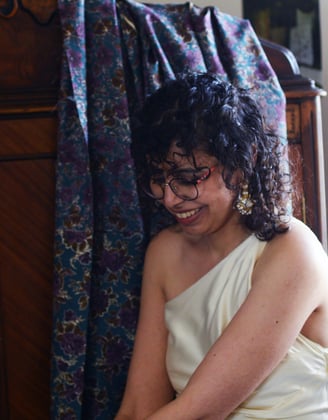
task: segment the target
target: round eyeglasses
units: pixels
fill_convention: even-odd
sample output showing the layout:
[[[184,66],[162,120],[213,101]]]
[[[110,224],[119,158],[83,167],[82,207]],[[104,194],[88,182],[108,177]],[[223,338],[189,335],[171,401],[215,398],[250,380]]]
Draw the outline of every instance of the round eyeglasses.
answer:
[[[167,185],[175,195],[181,199],[187,201],[191,201],[197,199],[199,194],[198,189],[199,184],[208,179],[216,166],[210,167],[203,167],[196,169],[187,169],[181,170],[167,182],[163,174],[155,174],[150,177],[149,184],[144,190],[147,195],[156,200],[161,200],[164,198],[165,188]]]

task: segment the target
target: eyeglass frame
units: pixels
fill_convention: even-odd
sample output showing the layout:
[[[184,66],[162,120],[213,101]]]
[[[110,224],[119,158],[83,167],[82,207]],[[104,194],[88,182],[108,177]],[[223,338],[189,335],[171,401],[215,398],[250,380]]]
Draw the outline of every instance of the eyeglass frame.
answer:
[[[172,177],[169,182],[164,182],[161,184],[157,184],[161,187],[162,191],[162,195],[160,198],[156,197],[149,192],[151,191],[147,191],[145,188],[143,189],[146,195],[153,199],[157,201],[162,201],[165,195],[165,186],[169,186],[171,190],[176,196],[182,200],[187,201],[192,201],[196,200],[199,196],[199,191],[197,187],[198,185],[207,180],[211,176],[212,172],[216,169],[218,165],[216,164],[215,166],[209,167],[206,166],[196,169],[195,172],[200,171],[206,169],[208,169],[208,173],[200,178],[193,181],[188,182],[194,186],[197,193],[195,197],[193,198],[186,198],[179,196],[172,186],[172,182],[173,182],[180,179],[181,180],[185,178],[181,177]],[[151,189],[150,185],[149,188]],[[150,179],[149,182],[150,184]]]

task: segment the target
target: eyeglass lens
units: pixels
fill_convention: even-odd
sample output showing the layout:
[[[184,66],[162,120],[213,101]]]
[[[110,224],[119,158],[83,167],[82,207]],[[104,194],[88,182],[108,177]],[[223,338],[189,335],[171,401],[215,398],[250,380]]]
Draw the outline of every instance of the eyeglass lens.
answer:
[[[179,177],[174,177],[166,184],[164,176],[153,176],[150,178],[149,189],[146,193],[153,198],[158,199],[162,199],[164,196],[165,187],[168,186],[172,191],[175,195],[184,200],[195,200],[198,196],[198,190],[197,186],[203,181],[208,178],[211,172],[210,168],[205,167],[198,170],[183,171],[179,175]]]

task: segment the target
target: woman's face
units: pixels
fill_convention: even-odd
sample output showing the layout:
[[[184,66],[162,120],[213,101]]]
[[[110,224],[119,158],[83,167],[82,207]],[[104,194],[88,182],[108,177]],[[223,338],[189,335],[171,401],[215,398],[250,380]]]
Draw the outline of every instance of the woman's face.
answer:
[[[171,147],[165,163],[159,165],[165,180],[164,195],[160,201],[165,207],[175,218],[177,222],[185,232],[190,234],[205,235],[215,232],[229,223],[239,221],[240,217],[237,211],[233,209],[233,203],[236,193],[227,188],[222,178],[222,167],[214,156],[210,156],[201,151],[194,151],[193,157],[186,156],[180,148],[174,143]],[[200,167],[208,167],[211,171],[207,179],[200,180],[196,186],[198,190],[198,194],[197,198],[191,201],[178,197],[167,184],[176,176],[183,176],[183,171],[194,170]]]

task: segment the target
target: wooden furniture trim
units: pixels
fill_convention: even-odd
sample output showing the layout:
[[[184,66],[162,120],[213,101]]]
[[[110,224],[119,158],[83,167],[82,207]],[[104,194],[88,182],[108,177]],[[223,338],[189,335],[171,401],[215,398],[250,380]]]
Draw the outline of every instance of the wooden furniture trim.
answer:
[[[261,39],[262,45],[277,75],[278,79],[286,97],[286,114],[288,130],[287,135],[289,145],[296,144],[300,145],[302,149],[302,177],[304,196],[303,221],[308,224],[317,235],[326,250],[328,249],[327,230],[326,196],[325,185],[324,157],[321,106],[320,97],[327,94],[324,90],[318,87],[312,79],[301,76],[299,67],[293,54],[286,48],[266,40]]]

